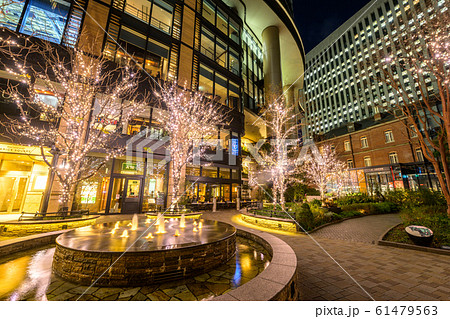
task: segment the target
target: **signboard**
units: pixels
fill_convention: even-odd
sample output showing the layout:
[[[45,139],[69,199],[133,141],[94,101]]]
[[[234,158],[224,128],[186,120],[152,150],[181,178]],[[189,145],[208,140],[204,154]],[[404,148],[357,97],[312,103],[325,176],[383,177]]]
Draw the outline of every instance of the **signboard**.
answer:
[[[234,138],[232,139],[231,140],[231,155],[236,156],[240,155],[239,154],[239,139]]]
[[[0,143],[0,152],[7,153],[13,153],[31,155],[41,155],[41,152],[40,147],[36,146],[25,146],[13,144]],[[44,154],[47,156],[52,156],[49,152],[49,148],[45,147],[44,150]]]
[[[158,193],[158,196],[156,200],[156,205],[160,206],[164,206],[165,198],[164,193],[160,193],[162,192]]]
[[[122,162],[122,173],[127,173],[136,172],[137,170],[137,163]]]

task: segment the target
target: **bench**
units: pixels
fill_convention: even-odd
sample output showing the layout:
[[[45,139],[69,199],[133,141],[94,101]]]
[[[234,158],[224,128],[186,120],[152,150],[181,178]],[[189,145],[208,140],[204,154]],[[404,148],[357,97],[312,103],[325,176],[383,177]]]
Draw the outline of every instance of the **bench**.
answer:
[[[45,220],[62,219],[79,218],[90,213],[88,209],[87,210],[67,211],[44,213],[38,212],[34,213],[22,212],[20,217],[19,217],[18,221],[31,220]]]

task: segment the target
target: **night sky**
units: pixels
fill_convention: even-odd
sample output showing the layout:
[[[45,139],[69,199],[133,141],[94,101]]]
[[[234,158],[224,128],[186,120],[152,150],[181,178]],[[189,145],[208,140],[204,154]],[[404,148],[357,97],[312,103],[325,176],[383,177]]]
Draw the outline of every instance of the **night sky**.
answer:
[[[294,19],[300,33],[305,49],[306,54],[319,43],[358,11],[371,0],[294,0]]]

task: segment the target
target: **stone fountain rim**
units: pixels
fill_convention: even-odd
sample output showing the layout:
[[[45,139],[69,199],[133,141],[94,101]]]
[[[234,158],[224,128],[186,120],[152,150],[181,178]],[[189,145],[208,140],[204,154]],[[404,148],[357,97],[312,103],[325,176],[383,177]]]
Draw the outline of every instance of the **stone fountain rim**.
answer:
[[[193,249],[197,247],[201,247],[226,240],[232,237],[237,235],[237,231],[236,227],[228,223],[223,222],[219,221],[214,221],[216,222],[227,225],[232,227],[233,229],[232,233],[228,235],[217,240],[192,246],[180,247],[168,249],[149,250],[135,251],[125,251],[127,250],[119,251],[93,250],[87,249],[78,249],[66,246],[59,243],[58,241],[60,237],[72,232],[76,231],[78,229],[73,229],[62,234],[57,237],[55,241],[56,245],[69,250],[77,252],[78,251],[89,253],[102,254],[111,254],[115,255],[119,254],[120,255],[125,253],[128,254],[146,254],[161,253],[182,250]],[[93,227],[91,226],[85,226],[88,227]]]
[[[297,257],[293,249],[283,240],[266,232],[233,225],[236,229],[236,236],[239,236],[250,239],[262,245],[271,254],[272,258],[268,267],[250,281],[227,293],[214,297],[211,301],[262,301],[277,300],[281,301],[290,300],[297,300],[298,296],[297,269]],[[294,287],[295,295],[291,297],[292,291],[292,287]]]

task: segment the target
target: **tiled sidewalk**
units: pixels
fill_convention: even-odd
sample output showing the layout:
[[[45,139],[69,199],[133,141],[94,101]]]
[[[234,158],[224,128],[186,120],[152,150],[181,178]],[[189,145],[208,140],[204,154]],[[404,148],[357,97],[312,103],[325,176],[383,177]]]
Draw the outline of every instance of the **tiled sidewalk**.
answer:
[[[314,238],[325,238],[367,243],[374,244],[378,241],[379,237],[391,227],[401,222],[401,221],[397,214],[387,214],[383,215],[374,215],[358,218],[351,219],[325,227],[313,233]]]
[[[305,235],[294,235],[274,234],[289,244],[297,254],[299,271],[301,300],[371,300],[370,296],[376,300],[450,300],[450,256],[440,255],[397,248],[378,246],[370,243],[391,226],[397,223],[394,215],[378,215],[349,220],[332,226],[331,230],[324,229],[311,236],[367,291],[368,295],[309,237]],[[238,213],[233,211],[214,213],[208,213],[203,216],[232,223],[231,218]],[[348,233],[353,227],[355,231],[348,241],[342,234]],[[369,229],[372,236],[365,235],[359,238],[354,234],[366,234]]]

